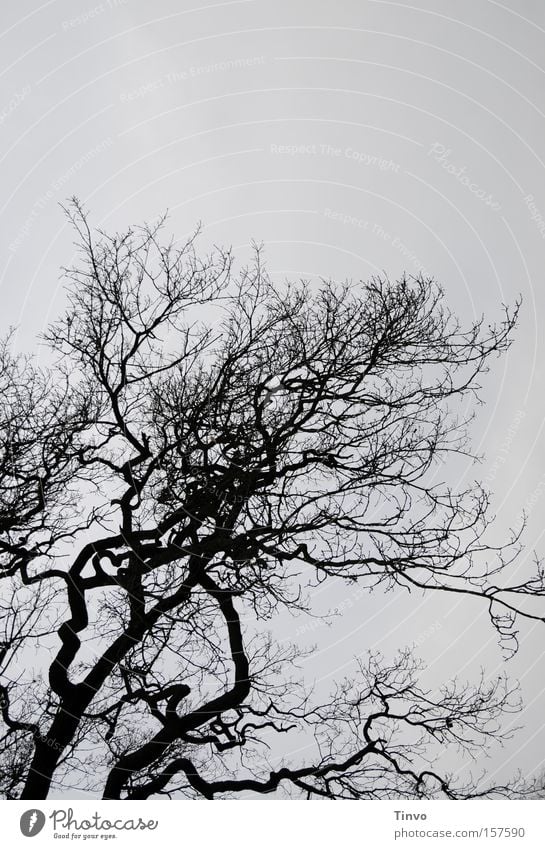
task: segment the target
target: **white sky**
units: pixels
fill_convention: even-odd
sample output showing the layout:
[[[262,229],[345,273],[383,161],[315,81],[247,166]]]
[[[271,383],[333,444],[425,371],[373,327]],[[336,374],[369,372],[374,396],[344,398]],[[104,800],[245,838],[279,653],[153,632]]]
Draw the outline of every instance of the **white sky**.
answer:
[[[525,543],[545,555],[543,532],[545,481],[543,415],[545,192],[545,5],[537,0],[421,0],[420,5],[382,0],[274,0],[237,0],[221,3],[127,0],[54,0],[38,5],[27,0],[2,7],[0,114],[0,276],[3,328],[16,323],[21,347],[28,346],[63,304],[59,267],[71,261],[72,238],[58,205],[74,193],[86,204],[96,225],[119,229],[170,210],[169,228],[180,238],[202,220],[205,241],[231,245],[243,260],[251,238],[265,243],[269,272],[280,282],[289,275],[363,279],[378,271],[416,273],[422,267],[444,285],[451,305],[467,320],[483,311],[497,319],[501,302],[523,295],[524,305],[514,348],[490,373],[475,429],[476,447],[487,455],[482,467],[465,469],[465,475],[486,477],[494,490],[499,534],[518,519],[526,501],[533,499]],[[449,599],[407,599],[404,595],[355,599],[344,586],[327,586],[328,604],[346,601],[346,616],[333,628],[308,632],[321,646],[312,659],[311,674],[327,677],[342,673],[352,656],[373,645],[388,653],[415,640],[432,680],[442,680],[447,670],[469,675],[482,664],[491,672],[501,668],[501,655],[481,607]],[[537,770],[545,764],[544,630],[523,628],[521,651],[507,669],[522,680],[527,730],[485,767],[490,771]]]

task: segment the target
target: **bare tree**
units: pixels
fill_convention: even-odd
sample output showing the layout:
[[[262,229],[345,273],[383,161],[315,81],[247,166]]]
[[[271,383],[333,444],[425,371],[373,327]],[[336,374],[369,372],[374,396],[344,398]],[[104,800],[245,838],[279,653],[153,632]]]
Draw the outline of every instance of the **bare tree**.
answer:
[[[459,783],[429,766],[435,747],[475,752],[502,737],[502,715],[519,709],[518,697],[505,678],[466,686],[447,682],[435,693],[418,684],[418,665],[405,650],[391,661],[359,651],[358,669],[325,702],[307,691],[296,675],[300,649],[276,638],[265,623],[282,609],[303,613],[312,604],[312,587],[333,577],[371,589],[378,585],[479,596],[506,649],[516,648],[516,616],[543,619],[524,604],[545,592],[541,566],[516,584],[509,581],[510,566],[519,549],[517,533],[500,545],[490,543],[488,494],[476,483],[460,492],[436,481],[435,465],[469,453],[464,403],[478,401],[479,382],[491,359],[507,349],[517,310],[506,310],[499,326],[476,322],[464,330],[445,306],[442,290],[430,279],[372,280],[365,284],[301,283],[272,286],[256,248],[254,264],[235,275],[228,251],[199,256],[193,237],[181,245],[162,241],[162,222],[113,235],[92,232],[76,200],[67,211],[77,234],[78,260],[69,270],[67,312],[44,336],[56,362],[45,372],[3,350],[2,461],[0,472],[1,569],[8,592],[3,596],[1,785],[7,798],[45,798],[53,787],[69,795],[71,785],[111,799],[172,795],[211,798],[276,791],[306,798],[465,798],[481,795],[520,795],[536,790],[516,783],[491,788],[471,779]],[[294,739],[307,741],[302,763],[286,754]]]

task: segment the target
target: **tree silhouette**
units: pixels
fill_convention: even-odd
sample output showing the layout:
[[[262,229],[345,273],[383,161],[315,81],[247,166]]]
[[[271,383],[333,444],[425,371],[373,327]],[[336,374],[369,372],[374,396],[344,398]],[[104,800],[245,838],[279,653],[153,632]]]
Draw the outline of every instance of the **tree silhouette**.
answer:
[[[66,210],[77,234],[78,259],[67,272],[67,312],[43,336],[55,360],[44,370],[1,349],[0,553],[3,582],[1,664],[2,749],[0,783],[6,798],[46,798],[51,789],[68,794],[71,786],[112,799],[171,795],[209,799],[249,792],[277,792],[303,798],[466,798],[478,795],[524,795],[537,790],[517,782],[491,788],[471,779],[461,783],[429,766],[436,748],[477,752],[503,736],[501,718],[521,706],[506,678],[469,685],[449,681],[433,692],[419,685],[419,665],[406,650],[389,662],[380,655],[360,656],[357,669],[324,703],[307,691],[296,674],[300,646],[288,646],[263,624],[279,610],[305,612],[317,582],[339,579],[370,589],[402,587],[480,597],[506,650],[516,649],[516,616],[543,619],[524,604],[545,591],[541,566],[516,585],[509,582],[510,565],[519,550],[517,533],[500,545],[490,544],[488,494],[476,483],[460,491],[435,481],[435,465],[469,451],[464,403],[478,400],[479,382],[491,359],[507,349],[517,313],[506,308],[499,326],[475,322],[465,330],[445,306],[442,290],[430,279],[373,279],[366,284],[300,283],[273,286],[256,247],[254,264],[235,275],[226,250],[199,256],[195,235],[182,245],[162,240],[163,221],[117,234],[93,233],[77,200]],[[305,741],[304,758],[289,755],[294,740]]]

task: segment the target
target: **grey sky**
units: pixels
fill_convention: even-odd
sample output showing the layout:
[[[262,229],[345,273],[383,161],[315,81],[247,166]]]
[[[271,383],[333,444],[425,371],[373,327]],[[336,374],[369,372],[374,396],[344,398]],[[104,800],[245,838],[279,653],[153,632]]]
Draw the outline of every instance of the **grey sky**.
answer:
[[[525,505],[530,510],[525,545],[545,555],[543,529],[545,481],[543,414],[545,191],[545,6],[536,0],[502,3],[491,0],[422,0],[418,5],[382,0],[339,0],[333,2],[243,0],[221,3],[127,0],[51,0],[40,5],[27,2],[4,5],[1,31],[0,160],[0,274],[4,327],[19,326],[18,345],[26,347],[63,304],[59,267],[71,261],[72,238],[58,205],[74,193],[87,205],[95,225],[116,229],[170,211],[168,229],[181,238],[202,220],[204,243],[232,244],[241,262],[248,254],[250,240],[264,241],[269,272],[280,283],[289,276],[366,278],[373,273],[428,272],[445,286],[450,305],[467,320],[483,311],[497,319],[501,305],[522,293],[524,305],[514,347],[489,376],[474,430],[475,445],[487,455],[481,467],[465,466],[457,475],[484,478],[495,492],[498,535],[517,522]],[[320,645],[308,665],[308,676],[327,679],[348,670],[352,657],[370,646],[391,654],[399,645],[416,643],[432,683],[448,674],[472,675],[482,664],[491,673],[503,667],[495,637],[480,606],[445,598],[408,598],[400,593],[360,598],[341,584],[319,591],[317,607],[341,605],[345,615],[330,628],[311,628],[301,621],[282,622],[286,635]],[[504,776],[517,765],[530,772],[545,766],[544,630],[521,627],[521,651],[507,670],[521,680],[526,703],[526,731],[483,767]]]

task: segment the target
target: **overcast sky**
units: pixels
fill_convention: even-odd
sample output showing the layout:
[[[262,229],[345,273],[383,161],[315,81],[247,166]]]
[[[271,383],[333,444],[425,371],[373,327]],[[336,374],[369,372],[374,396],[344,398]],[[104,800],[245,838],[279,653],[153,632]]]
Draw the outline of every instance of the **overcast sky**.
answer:
[[[94,225],[116,229],[170,211],[169,229],[180,238],[202,220],[205,241],[231,245],[243,262],[251,239],[264,242],[269,272],[280,285],[289,276],[365,279],[374,274],[427,273],[443,284],[452,307],[466,320],[483,312],[498,319],[501,305],[523,295],[523,309],[514,347],[489,375],[474,431],[476,449],[487,454],[482,466],[464,468],[463,475],[483,478],[494,490],[499,536],[528,509],[527,552],[545,553],[545,435],[543,431],[545,188],[545,5],[537,0],[422,0],[418,5],[382,0],[237,0],[221,3],[127,0],[51,0],[40,5],[26,1],[4,5],[1,38],[0,165],[2,326],[18,325],[18,345],[27,348],[63,304],[59,267],[72,259],[72,237],[58,205],[75,193],[88,208]],[[398,646],[415,643],[427,663],[429,680],[440,682],[446,674],[472,675],[483,664],[490,674],[502,668],[502,658],[483,609],[452,599],[409,599],[401,593],[367,599],[330,583],[316,602],[321,609],[341,603],[346,615],[333,627],[307,630],[297,621],[285,624],[286,636],[319,643],[307,673],[323,680],[350,669],[351,658],[369,647],[392,653]],[[531,773],[545,766],[545,630],[521,628],[521,650],[507,671],[521,679],[526,705],[526,731],[484,766],[495,779],[519,766]]]

